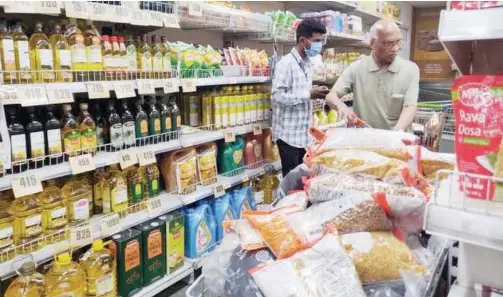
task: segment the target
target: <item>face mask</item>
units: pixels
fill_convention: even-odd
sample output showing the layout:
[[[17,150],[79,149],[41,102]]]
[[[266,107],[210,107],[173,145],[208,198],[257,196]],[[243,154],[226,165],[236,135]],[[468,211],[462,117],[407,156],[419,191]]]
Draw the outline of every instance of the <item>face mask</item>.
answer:
[[[309,57],[313,57],[321,53],[322,46],[322,42],[311,42],[310,41],[311,45],[310,49],[306,49],[305,47],[305,54]]]

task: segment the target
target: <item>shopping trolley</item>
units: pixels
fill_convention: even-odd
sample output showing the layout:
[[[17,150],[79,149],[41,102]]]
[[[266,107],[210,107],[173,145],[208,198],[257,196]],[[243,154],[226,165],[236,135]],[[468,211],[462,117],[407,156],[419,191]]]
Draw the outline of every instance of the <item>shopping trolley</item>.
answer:
[[[445,139],[449,140],[453,140],[454,136],[454,116],[451,101],[437,101],[435,102],[423,102],[419,103],[416,115],[414,118],[412,126],[413,131],[420,139],[421,145],[433,151],[438,151],[439,149],[441,140]]]

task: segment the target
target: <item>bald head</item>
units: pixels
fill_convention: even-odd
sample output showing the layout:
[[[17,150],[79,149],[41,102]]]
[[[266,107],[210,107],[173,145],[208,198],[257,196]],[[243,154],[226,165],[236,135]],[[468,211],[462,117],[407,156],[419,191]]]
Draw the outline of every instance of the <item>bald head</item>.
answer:
[[[400,43],[402,39],[401,31],[397,24],[391,21],[382,19],[373,24],[370,30],[371,39],[370,44],[376,58],[380,64],[390,64],[396,56],[397,53],[400,47]]]

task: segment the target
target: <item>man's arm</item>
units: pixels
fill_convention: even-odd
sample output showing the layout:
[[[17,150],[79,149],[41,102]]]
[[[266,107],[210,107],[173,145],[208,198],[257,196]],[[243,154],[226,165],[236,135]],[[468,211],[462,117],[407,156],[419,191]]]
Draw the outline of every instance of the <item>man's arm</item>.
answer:
[[[303,90],[299,93],[293,93],[292,90],[291,85],[294,79],[292,76],[292,71],[291,66],[285,63],[281,63],[285,61],[284,60],[281,60],[275,68],[275,72],[273,80],[272,93],[272,99],[278,103],[285,105],[291,105],[291,106],[300,104],[311,98],[311,94],[309,89]]]
[[[397,130],[404,130],[408,128],[412,123],[416,114],[417,108],[417,104],[419,92],[419,68],[414,64],[415,68],[412,77],[411,83],[405,93],[404,99],[403,108],[398,121],[394,129]]]
[[[329,107],[333,109],[337,108],[341,112],[349,116],[355,114],[351,110],[340,98],[346,95],[352,91],[352,87],[354,82],[354,78],[352,69],[351,65],[344,70],[344,71],[340,77],[338,78],[336,83],[330,92],[326,97],[326,102],[329,106]]]

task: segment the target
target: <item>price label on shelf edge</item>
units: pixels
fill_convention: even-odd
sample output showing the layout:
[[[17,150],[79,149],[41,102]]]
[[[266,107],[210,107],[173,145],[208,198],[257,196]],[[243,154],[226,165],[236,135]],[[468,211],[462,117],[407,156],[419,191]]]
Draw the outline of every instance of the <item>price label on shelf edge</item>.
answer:
[[[119,162],[122,170],[123,170],[138,163],[138,158],[136,152],[135,152],[132,150],[123,150],[125,151],[121,151],[119,155]]]
[[[132,98],[136,97],[136,93],[133,85],[131,81],[118,81],[113,83],[115,93],[117,98],[120,99],[128,98]]]
[[[138,81],[137,79],[138,94],[141,95],[146,95],[155,94],[154,80],[144,79],[139,79]]]
[[[68,85],[62,84],[47,84],[46,87],[46,91],[48,99],[48,102],[54,104],[69,103],[73,103],[74,99],[73,94],[71,90]]]
[[[203,2],[194,2],[192,1],[188,3],[188,12],[189,16],[203,17],[202,16],[202,6]]]
[[[151,164],[156,163],[156,159],[155,154],[153,151],[149,150],[142,150],[137,153],[139,164],[141,166],[145,166]]]
[[[109,14],[108,5],[98,3],[88,2],[88,10],[89,18],[90,20],[99,21],[105,21],[110,20],[111,16]]]
[[[113,213],[102,218],[101,221],[101,228],[102,236],[108,236],[117,233],[121,231],[121,221],[120,217],[118,213]]]
[[[110,5],[113,9],[113,11],[111,11],[111,15],[115,16],[112,18],[118,23],[129,23],[131,19],[130,12],[129,14],[130,9],[126,8],[128,7],[122,6]]]
[[[179,21],[177,15],[173,14],[164,14],[163,22],[164,26],[164,27],[171,28],[180,28]]]
[[[224,130],[224,140],[226,143],[231,142],[235,142],[236,140],[236,135],[234,131],[229,129],[230,130]]]
[[[110,98],[110,92],[105,82],[88,82],[86,83],[88,94],[89,99],[95,99]]]
[[[4,85],[5,86],[0,86],[0,103],[4,105],[15,104],[19,104],[18,94],[16,90],[17,90],[17,88],[12,86]]]
[[[84,1],[65,1],[64,3],[63,1],[65,8],[65,13],[68,18],[87,19],[89,18],[88,5],[88,3]]]
[[[180,92],[179,91],[179,80],[174,78],[170,78],[172,79],[164,79],[163,82],[163,90],[165,94],[174,93]]]
[[[257,124],[253,126],[253,134],[256,135],[261,135],[262,133],[262,128],[261,124]]]
[[[164,26],[162,14],[158,12],[152,11],[150,11],[149,14],[149,21],[151,26],[159,27],[163,27]]]
[[[147,202],[147,207],[150,217],[155,217],[161,214],[164,208],[164,200],[160,198],[155,198],[151,199],[148,199]]]
[[[225,188],[223,184],[218,184],[213,187],[213,193],[215,198],[221,197],[221,196],[225,195]]]
[[[30,106],[43,105],[47,104],[48,100],[46,90],[44,86],[31,86],[29,87],[21,87],[16,90],[19,103],[24,107]]]
[[[74,175],[95,170],[95,164],[94,159],[91,154],[85,154],[73,157],[69,157],[69,161],[73,176]]]
[[[34,2],[35,6],[35,13],[42,14],[55,14],[59,15],[61,12],[61,6],[59,2],[60,1],[36,1]]]
[[[198,81],[194,78],[187,78],[181,80],[182,87],[182,91],[185,93],[189,93],[196,92],[197,90],[197,86],[196,88],[197,82]]]
[[[23,197],[23,196],[35,194],[43,191],[43,187],[39,178],[36,174],[32,173],[33,174],[24,174],[14,175],[11,180],[12,187],[15,198]]]
[[[242,182],[245,183],[249,181],[250,180],[248,174],[245,173],[245,174],[242,179]]]
[[[74,247],[86,245],[91,243],[93,239],[93,234],[92,229],[90,224],[84,224],[84,225],[73,227],[70,230],[70,244]]]
[[[34,1],[8,1],[10,2],[6,2],[3,4],[5,13],[22,13],[20,14],[29,13],[34,13],[36,12],[36,8],[34,4]]]

